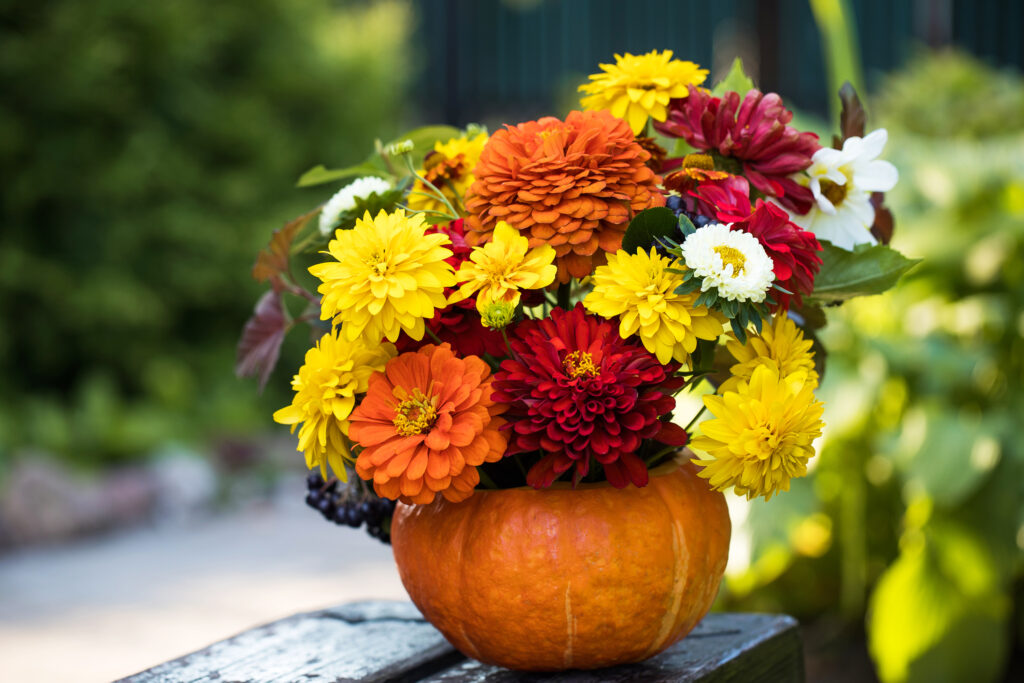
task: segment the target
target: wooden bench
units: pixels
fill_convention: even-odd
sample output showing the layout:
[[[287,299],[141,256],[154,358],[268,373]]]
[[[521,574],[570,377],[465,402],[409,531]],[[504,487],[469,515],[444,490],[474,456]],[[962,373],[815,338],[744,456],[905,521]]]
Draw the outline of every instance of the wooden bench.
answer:
[[[796,620],[782,615],[728,613],[711,613],[683,640],[653,659],[637,664],[592,671],[573,671],[550,674],[526,674],[485,665],[462,656],[425,620],[410,602],[361,602],[298,615],[257,627],[188,655],[121,680],[133,683],[217,682],[374,681],[399,683],[428,681],[509,683],[515,681],[543,681],[553,683],[580,683],[602,681],[661,682],[685,681],[753,683],[804,682],[802,646]]]

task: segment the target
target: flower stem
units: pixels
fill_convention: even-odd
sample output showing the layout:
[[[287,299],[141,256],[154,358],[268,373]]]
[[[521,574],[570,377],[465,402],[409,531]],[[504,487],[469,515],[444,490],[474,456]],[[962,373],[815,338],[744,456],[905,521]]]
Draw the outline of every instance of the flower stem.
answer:
[[[686,433],[690,435],[692,427],[696,424],[698,420],[703,414],[706,410],[706,406],[702,406],[701,408],[694,416],[685,428]]]
[[[425,328],[426,333],[439,345],[443,343],[441,339],[437,335],[435,332],[428,327]]]
[[[486,488],[494,489],[498,488],[494,482],[484,471],[480,466],[477,469],[480,481],[484,486]]]
[[[559,307],[565,310],[570,310],[571,282],[568,282],[559,284],[557,292],[557,303]]]

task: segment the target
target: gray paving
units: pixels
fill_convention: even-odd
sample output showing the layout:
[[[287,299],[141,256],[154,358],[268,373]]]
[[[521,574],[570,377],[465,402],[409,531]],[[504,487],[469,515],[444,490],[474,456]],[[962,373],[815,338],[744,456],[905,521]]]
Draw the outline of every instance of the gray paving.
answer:
[[[294,613],[361,599],[406,599],[388,547],[368,537],[365,532],[334,527],[303,506],[298,494],[229,514],[185,524],[143,529],[57,547],[0,556],[0,681],[109,681],[181,655],[255,625]]]

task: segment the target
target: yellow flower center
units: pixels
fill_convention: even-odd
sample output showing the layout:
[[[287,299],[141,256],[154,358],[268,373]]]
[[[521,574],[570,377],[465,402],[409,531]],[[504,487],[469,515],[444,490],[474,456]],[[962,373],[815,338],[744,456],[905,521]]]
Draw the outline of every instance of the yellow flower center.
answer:
[[[374,253],[364,262],[370,268],[373,275],[380,276],[386,275],[390,264],[385,254],[379,253]]]
[[[749,430],[743,435],[742,439],[746,446],[747,452],[760,460],[765,460],[770,458],[777,450],[780,444],[780,438],[776,430],[770,425],[764,425],[754,429]]]
[[[730,265],[733,267],[732,276],[736,277],[744,271],[745,261],[745,257],[741,251],[733,247],[725,246],[717,246],[712,250],[721,257],[723,263],[723,267]]]
[[[575,351],[566,355],[563,361],[563,366],[568,375],[574,379],[582,377],[592,378],[598,376],[599,372],[590,353],[581,351]]]
[[[417,387],[410,396],[402,401],[396,408],[393,423],[397,433],[402,436],[411,436],[429,431],[437,420],[437,411],[432,398],[426,395]]]
[[[847,193],[847,185],[840,185],[829,179],[822,179],[820,182],[821,193],[834,207],[838,207],[846,197]]]
[[[684,157],[682,166],[684,169],[693,168],[697,168],[710,171],[714,170],[714,159],[709,155],[692,153],[694,154],[688,154]]]

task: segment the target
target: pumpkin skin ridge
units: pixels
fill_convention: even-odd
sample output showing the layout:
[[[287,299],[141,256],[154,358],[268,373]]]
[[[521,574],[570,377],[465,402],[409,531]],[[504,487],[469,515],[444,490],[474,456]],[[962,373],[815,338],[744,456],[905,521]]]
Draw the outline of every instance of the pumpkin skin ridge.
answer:
[[[643,660],[674,644],[693,628],[711,606],[724,571],[731,528],[723,495],[710,489],[691,463],[672,464],[663,471],[654,470],[648,487],[619,489],[600,484],[577,488],[478,490],[466,501],[455,504],[440,498],[428,505],[397,506],[392,528],[393,547],[401,578],[413,602],[458,650],[481,661],[519,670],[550,671],[574,668],[590,669]]]

